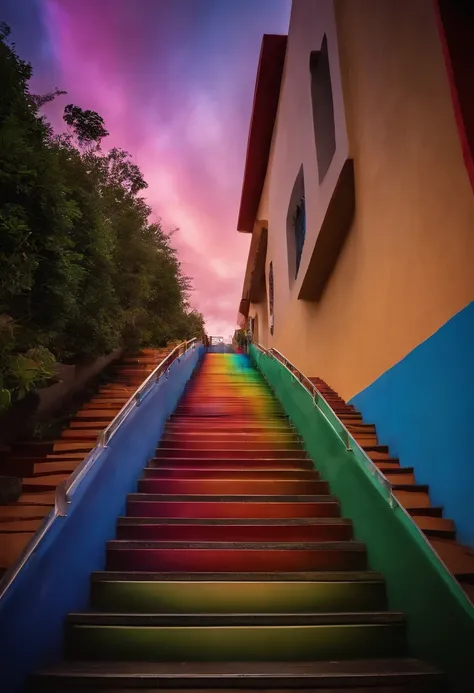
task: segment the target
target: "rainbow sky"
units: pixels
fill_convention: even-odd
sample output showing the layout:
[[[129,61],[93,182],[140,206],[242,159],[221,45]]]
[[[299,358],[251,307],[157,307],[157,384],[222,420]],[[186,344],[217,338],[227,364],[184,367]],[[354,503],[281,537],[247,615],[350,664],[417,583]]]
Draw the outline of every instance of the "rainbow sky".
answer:
[[[100,112],[111,135],[103,144],[127,149],[142,169],[149,184],[147,196],[155,214],[168,229],[179,228],[174,238],[185,272],[194,277],[193,305],[205,314],[208,333],[228,337],[234,330],[250,236],[235,232],[257,64],[262,33],[287,33],[291,0],[1,0],[0,19],[10,24],[19,55],[33,64],[35,73],[33,87],[38,93],[57,87],[69,93],[51,105],[47,115],[60,128],[62,110],[68,102]]]

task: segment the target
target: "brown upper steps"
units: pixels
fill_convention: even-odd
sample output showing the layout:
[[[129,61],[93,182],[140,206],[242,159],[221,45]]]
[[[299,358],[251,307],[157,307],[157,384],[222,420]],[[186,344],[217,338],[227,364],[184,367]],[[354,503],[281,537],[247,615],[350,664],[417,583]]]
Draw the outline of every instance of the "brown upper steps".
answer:
[[[453,520],[443,517],[443,509],[432,505],[428,486],[417,484],[414,469],[402,467],[397,459],[391,457],[387,446],[379,446],[375,425],[365,423],[362,416],[352,405],[348,405],[329,385],[319,378],[313,377],[308,379],[313,383],[359,444],[392,485],[394,495],[410,514],[415,522],[429,539],[436,552],[470,598],[474,603],[474,550],[459,544],[456,540],[456,528]],[[359,418],[358,422],[353,421],[354,414]]]
[[[109,367],[113,379],[98,389],[97,393],[76,412],[69,422],[68,426],[56,441],[30,441],[17,443],[10,449],[4,449],[0,454],[0,474],[23,477],[22,494],[17,502],[0,506],[0,574],[17,560],[24,548],[43,520],[53,508],[55,489],[61,482],[65,481],[96,444],[97,436],[111,421],[142,382],[172,350],[171,346],[164,349],[145,349],[135,354],[128,354]]]

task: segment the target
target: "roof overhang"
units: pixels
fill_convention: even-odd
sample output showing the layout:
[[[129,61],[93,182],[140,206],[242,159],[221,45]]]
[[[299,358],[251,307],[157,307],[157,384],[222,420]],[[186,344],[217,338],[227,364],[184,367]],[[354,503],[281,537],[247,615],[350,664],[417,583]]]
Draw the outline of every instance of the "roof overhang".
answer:
[[[265,269],[268,233],[266,221],[259,221],[255,226],[251,241],[248,257],[242,293],[242,298],[239,305],[239,314],[237,322],[239,325],[247,320],[251,303],[257,303],[263,298],[265,290]]]
[[[256,81],[246,156],[243,182],[237,229],[242,232],[252,233],[265,180],[280,92],[287,44],[287,35],[263,35]]]

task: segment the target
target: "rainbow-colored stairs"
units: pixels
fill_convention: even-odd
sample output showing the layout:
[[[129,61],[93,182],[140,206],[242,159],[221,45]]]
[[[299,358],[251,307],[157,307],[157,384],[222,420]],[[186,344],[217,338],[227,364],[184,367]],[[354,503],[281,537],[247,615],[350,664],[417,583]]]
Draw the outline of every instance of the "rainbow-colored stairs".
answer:
[[[118,519],[117,538],[107,544],[106,569],[91,576],[91,611],[69,615],[66,625],[65,662],[35,675],[29,680],[29,691],[165,690],[294,689],[373,691],[396,693],[403,691],[432,692],[442,690],[440,674],[429,666],[407,656],[403,614],[388,611],[383,576],[368,569],[365,546],[353,539],[351,521],[341,518],[339,504],[306,455],[296,433],[258,371],[244,355],[207,354],[187,388],[135,493],[129,496],[126,516]]]

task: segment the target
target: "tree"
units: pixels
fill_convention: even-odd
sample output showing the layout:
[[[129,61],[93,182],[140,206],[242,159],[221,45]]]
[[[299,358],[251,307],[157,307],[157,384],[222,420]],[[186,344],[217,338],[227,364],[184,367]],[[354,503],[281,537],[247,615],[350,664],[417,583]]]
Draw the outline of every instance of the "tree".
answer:
[[[203,316],[189,308],[190,279],[183,274],[171,237],[160,225],[149,223],[151,210],[142,195],[147,186],[142,173],[128,153],[116,147],[103,154],[99,145],[108,134],[100,114],[72,104],[66,106],[63,117],[69,128],[68,134],[56,136],[39,111],[39,107],[66,93],[58,89],[41,96],[30,94],[28,86],[32,68],[20,59],[8,42],[8,27],[0,27],[0,199],[0,406],[49,380],[54,375],[55,359],[70,363],[109,352],[119,346],[162,346],[172,339],[188,339],[203,331]]]
[[[105,128],[103,118],[97,113],[90,110],[84,110],[77,106],[70,104],[65,107],[63,119],[70,127],[76,136],[80,146],[90,146],[94,144],[99,146],[102,139],[110,134]]]

